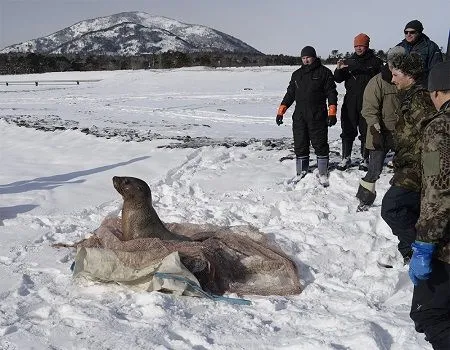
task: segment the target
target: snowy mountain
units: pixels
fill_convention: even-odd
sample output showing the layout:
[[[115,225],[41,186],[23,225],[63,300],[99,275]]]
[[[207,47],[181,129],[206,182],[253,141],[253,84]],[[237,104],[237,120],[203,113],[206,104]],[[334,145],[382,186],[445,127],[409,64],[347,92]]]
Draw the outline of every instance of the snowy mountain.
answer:
[[[170,51],[192,52],[207,51],[219,51],[256,54],[260,53],[259,51],[236,38],[208,27],[194,24],[187,24],[168,18],[150,15],[144,12],[125,12],[109,16],[85,20],[47,36],[6,47],[0,53],[35,53],[58,54],[96,54],[119,55],[134,55],[147,53],[151,54]]]

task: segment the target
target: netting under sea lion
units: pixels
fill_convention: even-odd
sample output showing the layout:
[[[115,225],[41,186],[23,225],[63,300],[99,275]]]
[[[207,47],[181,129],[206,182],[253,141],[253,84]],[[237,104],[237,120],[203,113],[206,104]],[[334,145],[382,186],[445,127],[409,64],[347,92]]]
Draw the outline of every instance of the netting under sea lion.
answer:
[[[224,227],[209,224],[173,223],[165,224],[170,231],[189,237],[193,241],[183,241],[163,240],[156,238],[142,238],[121,242],[121,218],[110,218],[105,219],[91,237],[76,244],[78,250],[74,272],[88,274],[95,279],[121,283],[126,282],[130,285],[137,285],[145,280],[143,271],[151,276],[164,259],[177,251],[182,265],[196,278],[203,289],[215,294],[234,293],[241,295],[287,295],[298,294],[302,291],[295,263],[277,247],[268,241],[267,237],[256,228],[248,225]],[[87,252],[91,261],[87,262]],[[119,269],[121,274],[115,273]]]

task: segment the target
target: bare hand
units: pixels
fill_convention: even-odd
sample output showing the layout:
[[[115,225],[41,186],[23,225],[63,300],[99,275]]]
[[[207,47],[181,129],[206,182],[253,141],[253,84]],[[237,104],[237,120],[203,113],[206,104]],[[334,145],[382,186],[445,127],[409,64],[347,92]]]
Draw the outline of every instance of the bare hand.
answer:
[[[349,66],[345,64],[344,65],[344,61],[343,59],[339,59],[337,62],[337,69],[341,69],[347,67]]]

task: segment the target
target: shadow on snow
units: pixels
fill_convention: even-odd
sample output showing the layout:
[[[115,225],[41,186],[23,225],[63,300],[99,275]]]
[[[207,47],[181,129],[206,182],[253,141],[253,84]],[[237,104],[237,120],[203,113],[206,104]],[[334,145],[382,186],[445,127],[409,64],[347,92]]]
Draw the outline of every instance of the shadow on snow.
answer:
[[[142,156],[131,160],[110,165],[93,168],[91,169],[62,174],[52,176],[36,178],[31,180],[18,181],[10,184],[0,185],[0,194],[6,194],[19,193],[36,190],[50,190],[65,184],[70,184],[83,183],[86,179],[82,179],[71,181],[72,180],[82,176],[85,176],[109,170],[114,168],[123,166],[149,158],[149,156]]]
[[[19,205],[8,207],[0,207],[0,226],[3,226],[3,220],[13,219],[17,217],[18,214],[22,214],[32,210],[37,207],[38,207],[38,205],[28,204],[24,205]]]

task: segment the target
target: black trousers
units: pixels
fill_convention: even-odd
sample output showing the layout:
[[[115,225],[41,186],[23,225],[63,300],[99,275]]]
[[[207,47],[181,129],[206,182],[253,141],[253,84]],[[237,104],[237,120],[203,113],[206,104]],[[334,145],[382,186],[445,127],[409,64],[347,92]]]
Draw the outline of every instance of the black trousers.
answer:
[[[325,110],[320,110],[315,112],[311,111],[300,113],[296,111],[293,116],[293,126],[292,126],[294,142],[294,151],[297,157],[302,157],[309,156],[310,150],[310,143],[312,144],[316,155],[324,157],[329,155],[328,132],[326,108]]]
[[[367,131],[367,124],[365,120],[361,114],[361,104],[357,97],[352,95],[346,95],[344,98],[344,102],[342,106],[341,113],[341,130],[342,128],[341,139],[353,142],[358,135],[359,130],[359,138],[361,142],[361,149],[365,148],[365,144]]]
[[[381,216],[391,229],[394,235],[399,238],[398,249],[404,258],[412,255],[411,244],[415,241],[416,235],[415,225],[419,217],[420,211],[420,192],[411,191],[398,186],[391,186],[384,196],[382,201]]]
[[[432,271],[430,279],[421,281],[414,288],[410,317],[414,321],[416,330],[417,331],[426,335],[426,340],[432,344],[434,350],[446,350],[450,349],[450,264],[437,260],[433,260]]]
[[[369,155],[369,161],[368,170],[363,180],[372,183],[376,182],[379,178],[383,168],[385,156],[386,156],[386,152],[382,150],[370,150]]]

